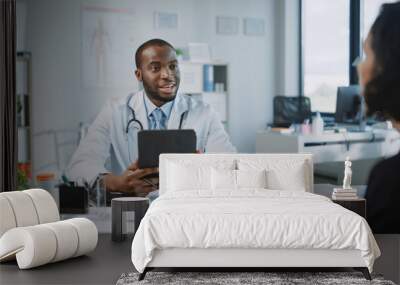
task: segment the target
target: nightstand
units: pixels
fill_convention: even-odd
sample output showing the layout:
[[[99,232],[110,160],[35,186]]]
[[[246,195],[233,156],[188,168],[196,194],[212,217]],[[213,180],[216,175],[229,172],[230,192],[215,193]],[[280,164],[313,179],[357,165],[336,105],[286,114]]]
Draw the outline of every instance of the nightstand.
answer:
[[[345,208],[354,212],[361,216],[361,217],[366,218],[366,199],[362,198],[358,198],[356,199],[347,200],[343,199],[332,199],[333,202],[338,204]]]
[[[146,212],[149,206],[149,199],[141,197],[122,197],[118,198],[111,199],[112,217],[112,241],[122,241],[126,239],[129,235],[134,236],[138,228],[140,223]]]

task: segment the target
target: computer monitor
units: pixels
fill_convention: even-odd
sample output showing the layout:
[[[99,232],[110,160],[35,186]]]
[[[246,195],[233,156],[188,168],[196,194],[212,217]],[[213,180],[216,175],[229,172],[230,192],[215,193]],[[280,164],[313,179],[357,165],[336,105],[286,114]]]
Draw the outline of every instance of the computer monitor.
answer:
[[[335,121],[336,123],[349,124],[358,124],[362,122],[363,114],[364,110],[363,109],[363,102],[362,97],[360,93],[360,89],[359,85],[349,85],[351,86],[339,87],[338,86],[337,95]]]

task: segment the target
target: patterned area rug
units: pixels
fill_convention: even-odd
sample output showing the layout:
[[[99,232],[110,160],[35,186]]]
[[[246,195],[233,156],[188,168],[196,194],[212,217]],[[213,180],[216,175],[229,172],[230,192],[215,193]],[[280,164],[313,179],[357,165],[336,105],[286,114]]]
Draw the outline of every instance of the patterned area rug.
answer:
[[[142,285],[149,284],[155,284],[159,285],[168,284],[176,285],[193,284],[211,284],[215,285],[219,284],[223,285],[240,284],[269,284],[273,285],[312,284],[337,285],[364,284],[395,285],[395,283],[384,279],[378,275],[372,275],[373,281],[366,280],[361,273],[357,272],[269,272],[148,272],[144,280],[138,281],[139,273],[132,273],[122,274],[116,284],[119,285],[131,285],[138,284]]]

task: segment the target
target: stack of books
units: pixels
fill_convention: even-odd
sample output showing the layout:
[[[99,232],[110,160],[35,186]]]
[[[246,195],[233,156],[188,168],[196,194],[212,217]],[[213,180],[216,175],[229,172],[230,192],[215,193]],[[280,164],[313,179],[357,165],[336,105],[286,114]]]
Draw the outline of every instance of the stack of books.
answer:
[[[356,189],[352,189],[334,188],[334,190],[332,194],[332,199],[339,200],[347,200],[358,199],[357,192],[357,190]]]

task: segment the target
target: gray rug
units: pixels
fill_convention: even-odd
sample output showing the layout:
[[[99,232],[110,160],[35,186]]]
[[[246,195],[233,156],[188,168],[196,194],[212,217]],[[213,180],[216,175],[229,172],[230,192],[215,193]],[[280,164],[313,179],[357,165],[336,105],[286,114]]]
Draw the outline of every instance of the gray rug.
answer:
[[[211,284],[215,285],[220,284],[224,285],[239,284],[269,284],[273,285],[306,284],[325,284],[332,285],[363,284],[396,285],[393,282],[385,280],[380,276],[372,275],[373,281],[366,280],[361,273],[357,272],[269,272],[148,272],[144,280],[138,281],[139,273],[134,273],[122,274],[116,285],[131,285],[138,284],[142,285],[149,284],[155,284],[159,285],[168,284],[176,285],[193,284]]]

